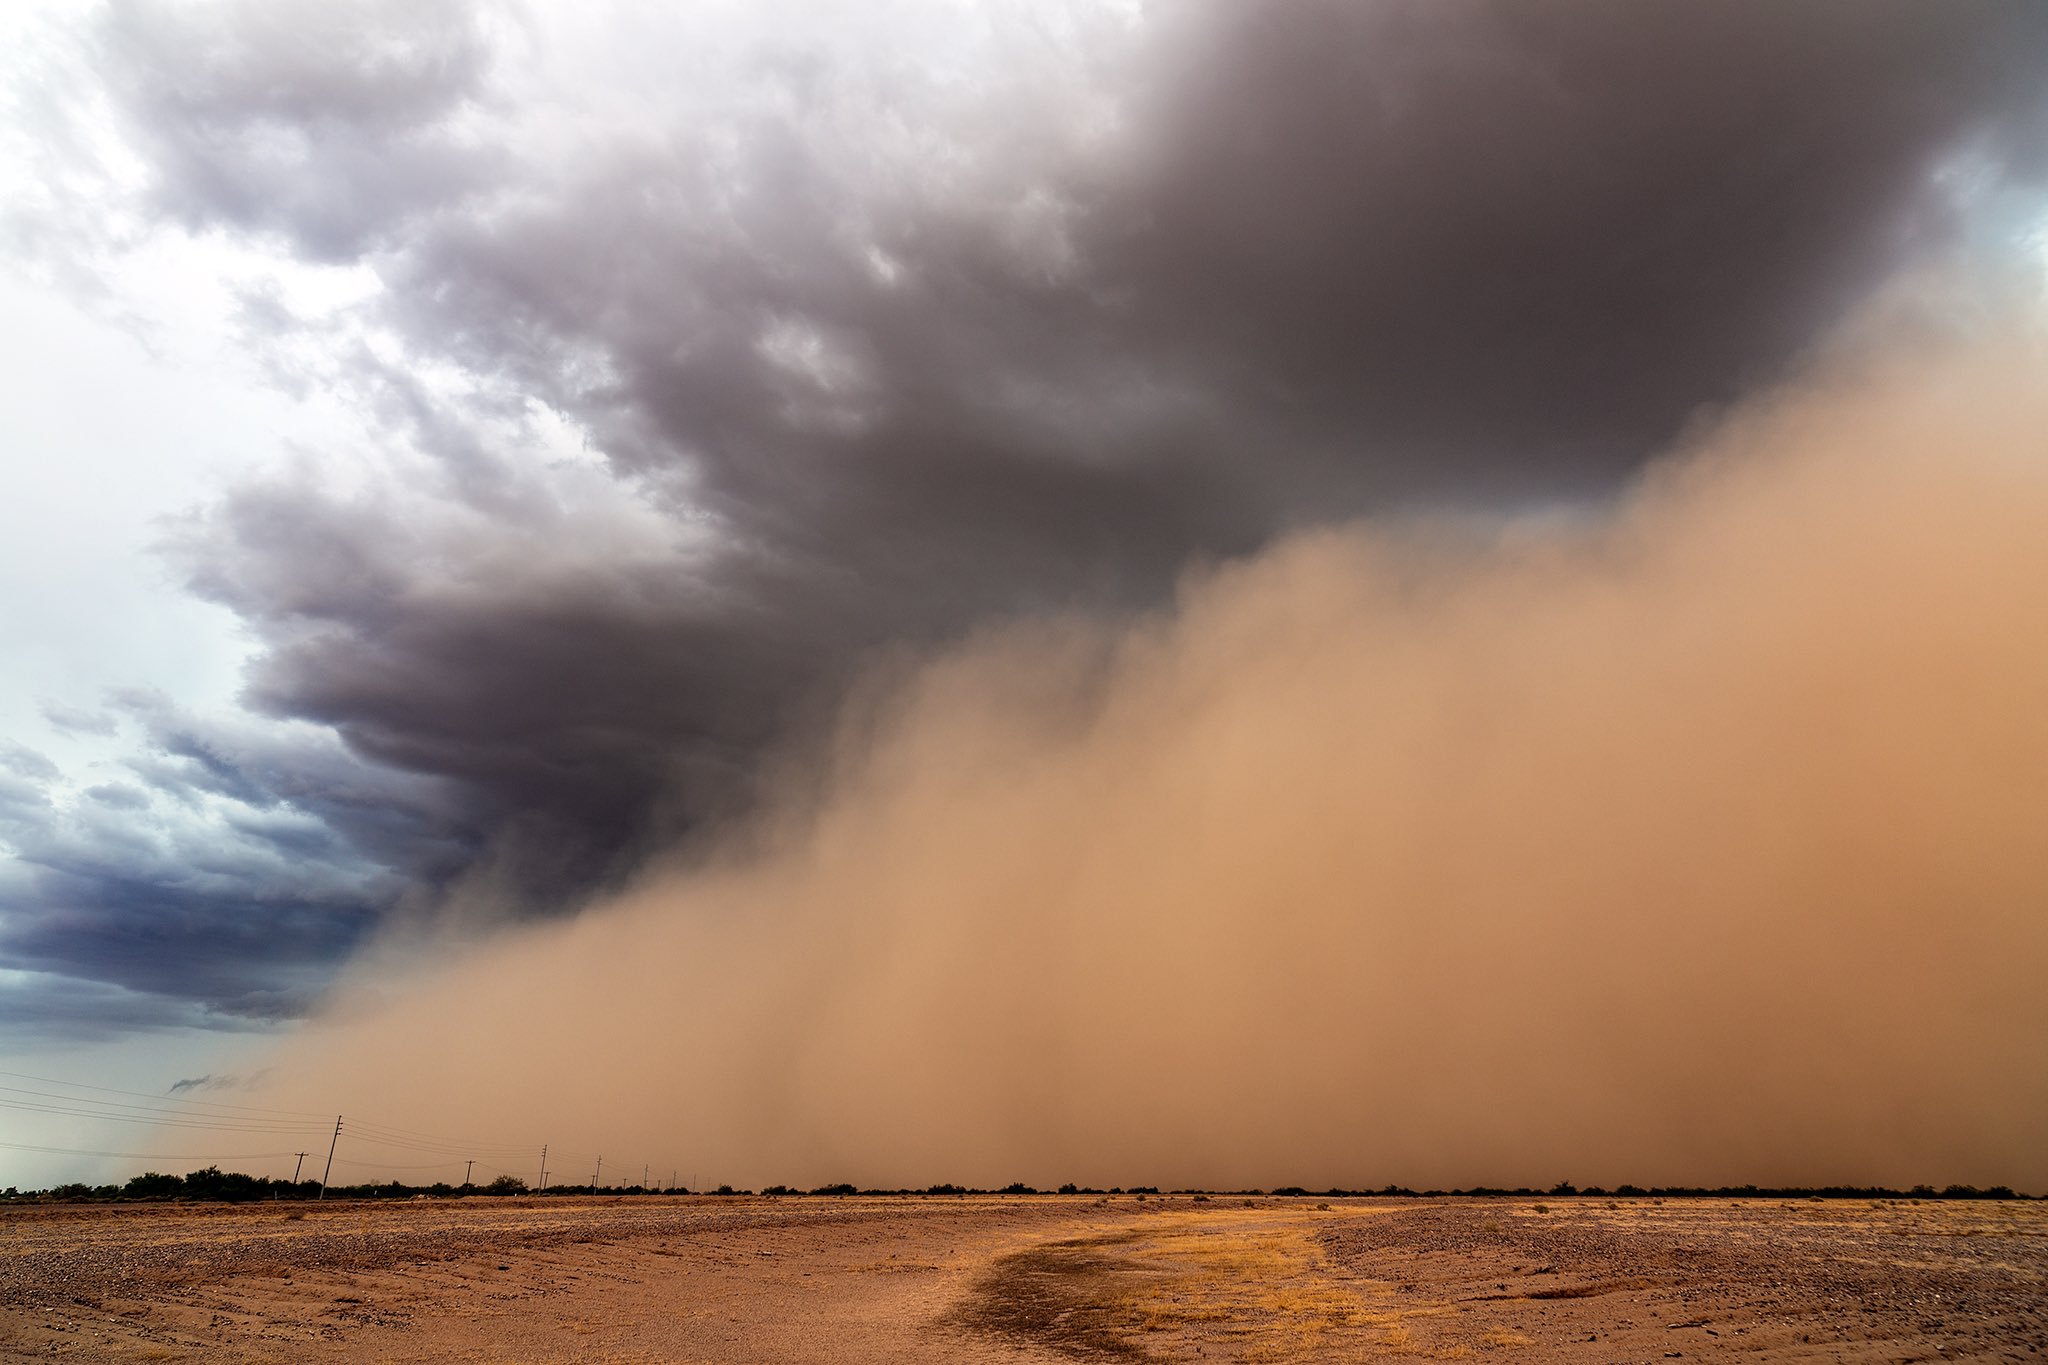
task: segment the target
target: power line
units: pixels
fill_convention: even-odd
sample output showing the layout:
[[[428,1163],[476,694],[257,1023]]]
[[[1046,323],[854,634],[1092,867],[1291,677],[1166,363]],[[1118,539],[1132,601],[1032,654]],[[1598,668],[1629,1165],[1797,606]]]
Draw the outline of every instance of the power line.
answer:
[[[324,1200],[335,1155],[335,1150],[343,1123],[342,1116],[337,1115],[330,1144],[326,1167],[322,1177],[319,1194],[319,1199]]]
[[[172,1096],[130,1091],[8,1071],[0,1069],[0,1076],[74,1089],[90,1090],[101,1093],[125,1095],[129,1097],[208,1107],[242,1110],[253,1113],[277,1114],[305,1118],[324,1118],[324,1115],[307,1111],[297,1111],[203,1100],[180,1100]]]
[[[300,1123],[197,1113],[186,1110],[54,1096],[10,1100],[0,1093],[0,1108],[98,1121],[141,1124],[158,1127],[228,1132],[273,1133],[283,1135],[307,1133],[310,1126]],[[495,1156],[516,1157],[531,1151],[531,1144],[499,1143],[461,1143],[438,1140],[424,1141],[394,1134],[411,1130],[386,1130],[385,1126],[363,1120],[350,1130],[377,1145],[456,1155],[479,1151]],[[43,1093],[2,1086],[0,1092],[33,1096]]]
[[[1,1070],[0,1077],[80,1091],[129,1097],[115,1101],[0,1084],[0,1110],[96,1121],[146,1125],[171,1130],[259,1134],[300,1140],[311,1135],[310,1125],[293,1120],[320,1117],[309,1112],[169,1097]],[[327,1174],[334,1163],[393,1170],[425,1170],[451,1166],[459,1160],[484,1169],[512,1175],[499,1161],[524,1159],[535,1149],[532,1143],[483,1142],[445,1136],[359,1118],[347,1124],[350,1134],[372,1149],[390,1148],[446,1157],[445,1161],[413,1164],[379,1163],[339,1157],[336,1150],[342,1123],[338,1117],[330,1134]],[[301,1155],[297,1151],[218,1155],[162,1154],[1,1142],[0,1149],[141,1160],[217,1160],[254,1161]],[[592,1159],[590,1153],[554,1152],[543,1146],[541,1189],[546,1189],[548,1156],[574,1160]],[[595,1157],[594,1188],[601,1176],[602,1155]]]
[[[143,1113],[124,1113],[66,1105],[0,1098],[0,1109],[98,1121],[137,1124],[166,1129],[273,1134],[281,1136],[310,1135],[306,1124],[274,1125],[269,1122],[214,1121],[214,1116],[142,1109]],[[462,1159],[473,1152],[506,1159],[522,1157],[532,1150],[531,1144],[473,1144],[458,1146],[452,1143],[419,1141],[388,1135],[380,1126],[361,1120],[349,1129],[372,1146],[412,1150]]]
[[[164,1115],[166,1125],[212,1126],[216,1131],[287,1132],[305,1131],[309,1125],[288,1123],[290,1118],[326,1120],[323,1113],[182,1098],[57,1079],[0,1069],[0,1077],[149,1101],[146,1105],[97,1100],[84,1096],[64,1096],[0,1085],[0,1091],[73,1106],[69,1109],[0,1099],[0,1106],[86,1118],[123,1119],[111,1110],[130,1110],[145,1115]],[[350,1128],[381,1144],[426,1151],[447,1150],[457,1153],[484,1152],[520,1157],[534,1149],[535,1144],[481,1141],[426,1132],[359,1118]],[[591,1159],[591,1153],[561,1151],[557,1155],[574,1159]],[[237,1111],[220,1115],[192,1112],[196,1108]],[[276,1120],[257,1116],[280,1115]],[[145,1118],[128,1121],[159,1121]]]
[[[249,1161],[283,1158],[293,1152],[220,1154],[173,1154],[106,1151],[16,1143],[0,1141],[0,1148],[11,1150],[52,1154],[167,1161],[206,1160],[226,1160]]]
[[[269,1133],[283,1135],[308,1131],[306,1125],[277,1126],[228,1122],[220,1123],[202,1121],[205,1116],[185,1118],[172,1115],[150,1116],[114,1113],[27,1101],[0,1100],[0,1108],[23,1112],[92,1119],[96,1121],[130,1123],[161,1127],[227,1132]]]
[[[287,1127],[300,1126],[294,1120],[264,1118],[240,1115],[216,1115],[176,1105],[137,1104],[128,1102],[99,1100],[84,1096],[59,1094],[17,1087],[0,1085],[0,1093],[31,1097],[21,1103],[45,1101],[78,1106],[92,1106],[97,1110],[128,1110],[151,1114],[166,1114],[193,1118],[216,1119],[259,1126]]]

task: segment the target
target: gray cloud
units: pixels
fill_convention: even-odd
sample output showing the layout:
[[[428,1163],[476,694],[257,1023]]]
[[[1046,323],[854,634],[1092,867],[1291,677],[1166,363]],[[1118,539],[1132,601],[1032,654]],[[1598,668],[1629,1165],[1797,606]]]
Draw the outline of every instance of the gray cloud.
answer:
[[[43,719],[61,733],[69,735],[110,737],[117,732],[118,724],[115,718],[106,712],[54,702],[49,702],[40,707]]]
[[[18,778],[32,782],[45,781],[56,777],[60,770],[45,754],[17,742],[0,740],[0,769]]]
[[[348,0],[334,4],[269,4],[251,0],[195,8],[127,0],[109,7],[96,54],[107,81],[117,92],[135,144],[156,170],[155,207],[176,222],[202,229],[219,225],[282,235],[294,250],[325,259],[352,255],[411,217],[460,198],[488,178],[491,157],[447,131],[447,120],[476,96],[490,53],[479,10],[462,0]]]
[[[1190,562],[1243,554],[1294,528],[1402,503],[1582,498],[1609,491],[1698,414],[1779,377],[1846,307],[1949,241],[1967,207],[1937,169],[1966,152],[1991,184],[2039,171],[2018,158],[2042,120],[2048,10],[1992,3],[1187,5],[1127,23],[1077,10],[1060,23],[993,18],[966,57],[887,6],[864,34],[792,23],[696,33],[641,15],[542,97],[529,74],[547,44],[496,10],[455,5],[125,4],[109,8],[94,50],[160,216],[185,228],[255,235],[306,261],[361,264],[383,288],[351,321],[391,344],[345,343],[259,287],[240,320],[282,384],[349,396],[426,472],[343,489],[307,461],[227,493],[174,530],[170,552],[195,591],[236,611],[261,643],[245,703],[267,721],[327,728],[336,743],[260,742],[137,705],[152,747],[131,766],[159,807],[227,801],[230,893],[191,893],[141,841],[124,863],[107,828],[91,858],[44,853],[8,952],[51,969],[241,1001],[259,979],[308,979],[402,900],[483,876],[515,910],[549,909],[613,881],[646,850],[747,807],[766,754],[820,717],[860,669],[1006,616],[1156,603]],[[587,439],[593,458],[570,469],[534,454],[550,413]],[[300,902],[301,866],[355,869]]]
[[[245,978],[233,992],[207,992],[180,987],[166,991],[129,987],[96,971],[88,975],[15,969],[9,980],[6,1000],[0,1003],[0,1038],[25,1046],[103,1043],[146,1032],[177,1029],[226,1034],[255,1034],[281,1030],[313,1009],[327,987],[332,965],[302,964],[295,975],[266,965],[260,950],[245,963]]]

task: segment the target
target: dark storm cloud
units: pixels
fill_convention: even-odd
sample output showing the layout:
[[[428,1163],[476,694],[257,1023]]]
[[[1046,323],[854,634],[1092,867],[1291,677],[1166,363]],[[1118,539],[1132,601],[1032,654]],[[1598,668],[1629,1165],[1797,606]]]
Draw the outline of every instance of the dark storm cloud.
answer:
[[[175,1027],[247,1030],[276,1022],[224,1016],[195,1001],[177,997],[130,991],[102,980],[40,974],[11,979],[6,1001],[0,1007],[0,1038],[18,1039],[25,1043],[108,1041],[144,1031]]]
[[[297,1015],[314,999],[328,972],[403,896],[409,881],[450,876],[476,837],[428,782],[361,763],[324,730],[189,718],[160,697],[140,692],[120,702],[145,733],[146,749],[125,761],[133,782],[98,783],[68,801],[53,795],[57,765],[22,762],[26,777],[0,776],[0,837],[15,857],[0,869],[0,968],[31,975],[10,989],[0,1025],[82,1037],[77,999],[100,999],[99,985],[120,987],[113,1015],[124,1027],[148,1024],[246,1028]]]
[[[2048,18],[2039,8],[1880,2],[1496,4],[1294,5],[1284,22],[1253,6],[1195,34],[1161,104],[1171,136],[1106,234],[1111,268],[1131,283],[1145,349],[1187,346],[1266,391],[1298,450],[1403,483],[1527,490],[1624,472],[1696,409],[1769,379],[1873,278],[1944,236],[1952,209],[1929,191],[1938,156],[1974,139],[1988,158],[2038,138]]]
[[[171,800],[189,804],[203,796],[226,797],[238,828],[268,842],[306,847],[302,837],[286,837],[284,820],[303,833],[314,831],[355,856],[422,875],[453,868],[456,848],[475,837],[442,785],[362,763],[329,734],[309,727],[294,730],[193,717],[151,693],[130,693],[122,701],[140,723],[150,747],[127,765],[137,778]]]
[[[13,971],[41,973],[57,981],[106,982],[159,1001],[170,1020],[184,1019],[196,1006],[228,1028],[293,1016],[311,1003],[333,962],[358,942],[374,910],[328,888],[285,887],[271,877],[271,895],[251,893],[255,868],[225,859],[199,876],[165,876],[161,868],[149,867],[147,877],[125,878],[103,867],[44,868],[31,885],[39,907],[33,916],[9,912],[9,930],[0,942],[0,962]],[[9,1003],[9,1014],[35,1008],[30,1000]]]
[[[1247,552],[1286,528],[1404,501],[1579,496],[1612,486],[1698,412],[1770,379],[1863,292],[1946,239],[1960,206],[1935,172],[1963,151],[1994,181],[2040,125],[2048,8],[1984,3],[1431,3],[1165,7],[1127,32],[1085,32],[1053,59],[1017,24],[1014,79],[976,81],[917,68],[915,42],[813,43],[799,12],[772,40],[746,40],[709,86],[692,70],[608,104],[610,70],[591,73],[562,129],[519,103],[517,27],[462,6],[164,6],[131,0],[110,9],[100,44],[111,89],[150,173],[152,202],[179,224],[266,235],[307,260],[361,262],[386,286],[372,317],[406,353],[338,352],[310,370],[285,361],[311,328],[272,293],[251,292],[241,322],[290,384],[344,390],[436,470],[415,484],[337,491],[311,466],[238,489],[178,532],[175,551],[197,591],[236,610],[264,644],[246,699],[264,715],[334,727],[346,752],[228,755],[195,731],[160,723],[144,782],[304,813],[411,886],[446,887],[468,863],[540,906],[598,885],[642,847],[742,804],[764,749],[829,700],[876,648],[923,645],[1002,614],[1154,602],[1192,559]],[[298,923],[307,962],[350,937],[261,895],[219,911],[135,889],[135,928],[162,920],[223,956],[266,953],[244,923]],[[573,502],[520,445],[529,399],[569,419],[602,457],[610,501]],[[369,775],[396,770],[433,783],[433,797],[385,801]],[[688,56],[690,34],[628,29],[609,40]],[[83,972],[80,933],[58,927],[36,940]],[[318,833],[244,826],[247,839],[318,850]],[[422,375],[435,364],[469,376],[460,395]],[[108,896],[80,893],[81,915],[114,915]]]

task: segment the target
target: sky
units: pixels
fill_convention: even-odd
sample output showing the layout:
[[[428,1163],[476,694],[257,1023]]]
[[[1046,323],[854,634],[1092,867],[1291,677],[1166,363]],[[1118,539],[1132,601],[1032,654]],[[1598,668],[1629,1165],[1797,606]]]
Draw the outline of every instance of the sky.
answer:
[[[404,1128],[606,1143],[393,1048],[392,1037],[468,1037],[458,1062],[542,1019],[552,1048],[686,1036],[725,1071],[662,1055],[676,1091],[726,1096],[734,1121],[680,1137],[667,1107],[619,1120],[650,1159],[704,1157],[740,1179],[1220,1181],[1553,1181],[1577,1152],[1609,1178],[2047,1181],[2048,1115],[1997,1077],[2048,1060],[2025,975],[2048,966],[2037,910],[2048,876],[2014,822],[2041,793],[2043,616],[2028,614],[2044,469],[2030,431],[2048,236],[2048,9],[1978,0],[1323,3],[480,3],[475,0],[47,0],[0,13],[0,659],[0,1070],[146,1096],[204,1077],[219,1103],[361,1113]],[[1613,1030],[1684,1060],[1730,1009],[1795,1045],[1724,1126],[1702,1126]],[[119,1174],[166,1136],[17,1108],[0,1184]],[[1868,991],[1781,1018],[1761,1002],[1819,995],[1749,966],[1754,945],[1863,972]],[[1211,1064],[1287,1118],[1267,1140],[1183,1098]],[[1318,1074],[1412,1095],[1405,1126],[1316,1094]],[[1276,916],[1338,979],[1245,949]],[[1582,1060],[1560,1071],[1485,1042],[1525,1027]],[[1902,1032],[1873,1013],[1898,990],[1925,996],[1937,1022]],[[1529,1131],[1477,1136],[1499,1095],[1528,1091]],[[601,1108],[631,1072],[595,1067],[573,1111]],[[1953,1072],[1937,1097],[1899,1088],[1908,1061]],[[1449,972],[1478,943],[1528,966]],[[1736,1087],[1704,1052],[1670,1073]],[[1569,980],[1545,944],[1579,944],[1587,972]],[[1899,1116],[1939,1102],[1961,1135]],[[1410,1040],[1414,1010],[1465,1022]],[[1644,973],[1692,963],[1653,1003]]]

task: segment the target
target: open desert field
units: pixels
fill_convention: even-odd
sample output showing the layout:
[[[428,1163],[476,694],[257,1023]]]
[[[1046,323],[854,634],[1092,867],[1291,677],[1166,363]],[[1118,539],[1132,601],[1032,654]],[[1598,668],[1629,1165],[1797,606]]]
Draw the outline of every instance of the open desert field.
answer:
[[[1910,1203],[1560,1199],[1460,1201],[1042,1197],[865,1199],[520,1199],[300,1206],[20,1206],[0,1212],[0,1356],[135,1361],[670,1361],[675,1362],[1500,1360],[1504,1362],[2041,1360],[2048,1341],[2048,1204],[1978,1202]]]

